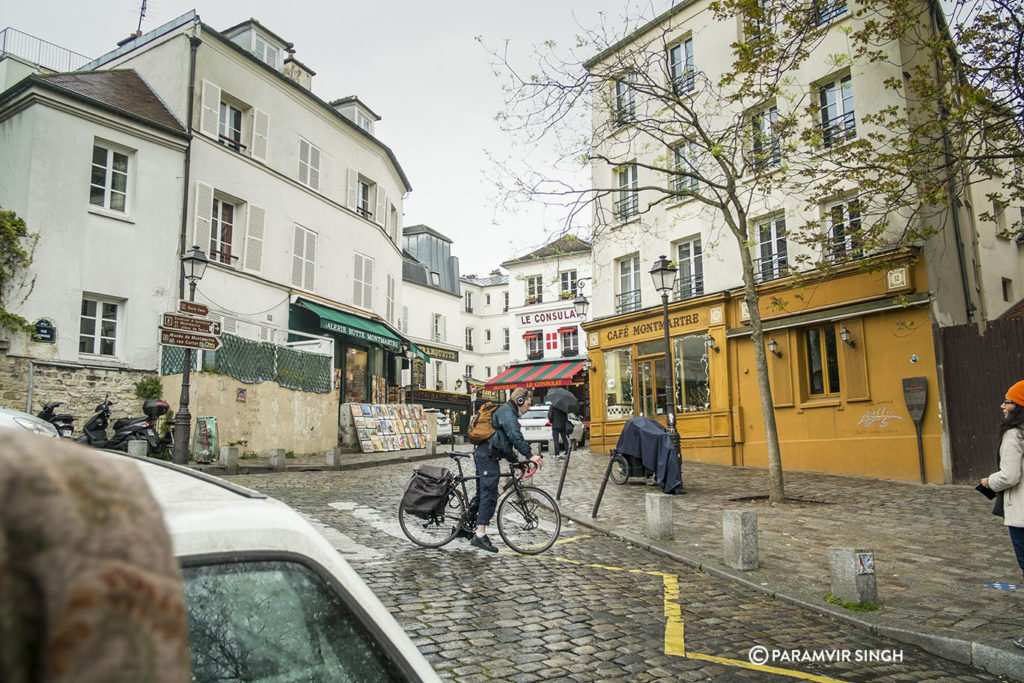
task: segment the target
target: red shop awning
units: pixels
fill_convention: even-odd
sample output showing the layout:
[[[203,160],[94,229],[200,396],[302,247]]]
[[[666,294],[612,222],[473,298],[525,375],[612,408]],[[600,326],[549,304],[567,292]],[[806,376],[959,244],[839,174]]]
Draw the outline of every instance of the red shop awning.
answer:
[[[539,330],[531,330],[533,331],[528,331],[523,334],[522,338],[526,339],[531,338],[540,337],[543,331]]]
[[[557,362],[509,368],[486,382],[485,387],[492,390],[511,389],[521,387],[541,387],[567,385],[572,383],[574,376],[582,370],[585,361],[576,360],[564,362]]]

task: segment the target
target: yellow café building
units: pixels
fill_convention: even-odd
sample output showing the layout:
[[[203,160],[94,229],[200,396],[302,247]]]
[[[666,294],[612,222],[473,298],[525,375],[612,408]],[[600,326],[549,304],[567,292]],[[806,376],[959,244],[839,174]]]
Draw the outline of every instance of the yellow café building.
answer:
[[[933,396],[938,395],[937,371],[925,267],[907,254],[872,272],[855,265],[838,270],[828,280],[796,285],[790,277],[758,285],[770,381],[784,469],[920,481],[938,482],[944,481],[938,401],[928,400],[921,422],[920,451],[914,419],[905,398],[903,379],[924,383]],[[669,367],[675,370],[675,408],[683,460],[767,468],[767,449],[748,314],[741,289],[669,303],[670,355],[666,355],[662,305],[585,323],[590,362],[591,450],[605,453],[614,447],[628,418],[649,416],[664,424]]]

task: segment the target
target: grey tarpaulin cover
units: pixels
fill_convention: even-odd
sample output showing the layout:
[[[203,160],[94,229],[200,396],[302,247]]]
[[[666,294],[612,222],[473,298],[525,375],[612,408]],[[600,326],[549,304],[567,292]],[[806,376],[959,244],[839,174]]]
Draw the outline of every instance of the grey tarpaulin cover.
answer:
[[[666,494],[682,492],[682,480],[679,459],[673,449],[669,435],[665,428],[655,420],[647,417],[633,417],[626,422],[615,449],[621,454],[639,457],[644,467],[654,472],[656,482]]]

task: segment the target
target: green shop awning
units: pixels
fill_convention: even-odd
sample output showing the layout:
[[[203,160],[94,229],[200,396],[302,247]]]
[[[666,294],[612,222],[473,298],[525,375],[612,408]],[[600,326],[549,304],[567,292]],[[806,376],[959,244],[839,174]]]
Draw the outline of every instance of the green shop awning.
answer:
[[[395,352],[400,352],[402,348],[402,341],[384,326],[374,321],[354,315],[300,298],[296,302],[316,314],[320,319],[320,327],[324,330],[341,334],[376,344]]]
[[[420,359],[426,363],[430,363],[430,357],[423,351],[413,343],[409,340],[408,344],[411,349]]]

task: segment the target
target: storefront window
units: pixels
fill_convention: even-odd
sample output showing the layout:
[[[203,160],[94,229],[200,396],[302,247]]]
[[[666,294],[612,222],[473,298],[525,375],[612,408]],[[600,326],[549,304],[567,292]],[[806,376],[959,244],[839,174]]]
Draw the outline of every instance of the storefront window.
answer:
[[[604,353],[604,365],[605,373],[604,384],[606,395],[606,419],[611,420],[632,418],[634,414],[633,409],[633,386],[632,355],[630,349],[617,349]]]
[[[678,412],[687,412],[708,411],[710,407],[710,390],[708,364],[708,348],[705,344],[705,334],[673,338],[673,354],[675,369],[676,406]]]
[[[366,350],[355,348],[347,348],[345,354],[345,403],[367,403],[367,385],[368,355]]]

